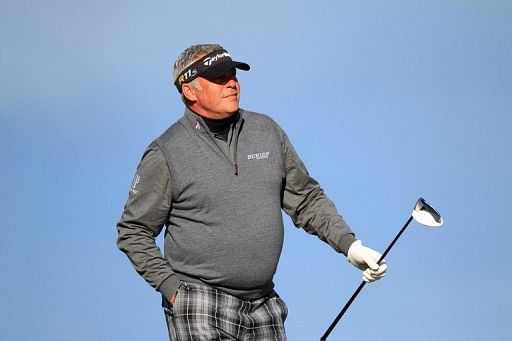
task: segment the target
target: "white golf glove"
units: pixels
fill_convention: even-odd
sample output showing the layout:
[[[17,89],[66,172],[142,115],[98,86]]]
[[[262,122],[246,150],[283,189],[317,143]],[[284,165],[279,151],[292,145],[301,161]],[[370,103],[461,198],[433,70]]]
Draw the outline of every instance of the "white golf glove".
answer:
[[[362,243],[360,240],[356,240],[350,247],[347,254],[348,261],[356,267],[363,270],[363,275],[362,280],[366,282],[372,282],[377,280],[385,276],[387,268],[385,260],[381,260],[380,265],[376,263],[382,255],[380,253],[362,245]]]

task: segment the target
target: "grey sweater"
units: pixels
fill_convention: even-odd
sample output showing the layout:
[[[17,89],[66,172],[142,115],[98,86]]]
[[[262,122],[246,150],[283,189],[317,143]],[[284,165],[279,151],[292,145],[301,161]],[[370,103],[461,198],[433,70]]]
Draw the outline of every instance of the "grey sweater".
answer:
[[[138,167],[122,217],[118,224],[118,246],[129,258],[140,275],[168,299],[178,288],[182,281],[203,282],[240,297],[255,298],[265,295],[273,288],[272,279],[276,269],[282,245],[283,227],[280,211],[281,207],[290,217],[294,224],[328,243],[338,252],[346,253],[354,239],[354,235],[316,181],[310,177],[282,129],[270,117],[241,110],[241,118],[231,129],[227,143],[215,138],[199,116],[187,109],[184,116],[148,147]],[[154,240],[166,225],[164,257]]]

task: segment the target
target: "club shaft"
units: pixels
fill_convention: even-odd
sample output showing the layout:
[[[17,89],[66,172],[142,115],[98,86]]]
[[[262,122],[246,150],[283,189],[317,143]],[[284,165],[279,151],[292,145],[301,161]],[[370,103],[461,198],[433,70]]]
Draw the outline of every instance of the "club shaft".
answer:
[[[342,317],[348,309],[357,296],[359,294],[366,284],[363,280],[337,316],[323,335],[320,339],[320,341],[325,341],[337,324]],[[407,228],[410,223],[413,219],[412,214],[407,221],[392,241],[385,250],[381,257],[379,259],[377,263],[380,263],[386,256],[397,241]]]
[[[356,290],[347,302],[343,308],[331,324],[324,334],[320,339],[320,341],[322,341],[326,340],[329,335],[335,327],[339,321],[348,309],[357,296],[367,283],[363,280]]]
[[[413,219],[413,218],[412,214],[399,232],[385,250],[379,259],[378,262],[379,263],[385,258],[391,249],[397,241],[407,228],[410,223]]]

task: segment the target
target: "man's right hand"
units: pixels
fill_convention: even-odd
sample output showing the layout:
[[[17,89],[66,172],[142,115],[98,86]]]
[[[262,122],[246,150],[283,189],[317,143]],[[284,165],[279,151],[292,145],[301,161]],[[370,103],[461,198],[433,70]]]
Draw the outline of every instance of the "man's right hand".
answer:
[[[381,256],[380,253],[367,247],[362,244],[360,240],[356,240],[350,247],[348,251],[347,257],[350,263],[363,271],[363,276],[362,280],[366,282],[372,282],[380,279],[385,276],[387,269],[387,265],[385,260],[382,260],[378,265],[377,262]]]

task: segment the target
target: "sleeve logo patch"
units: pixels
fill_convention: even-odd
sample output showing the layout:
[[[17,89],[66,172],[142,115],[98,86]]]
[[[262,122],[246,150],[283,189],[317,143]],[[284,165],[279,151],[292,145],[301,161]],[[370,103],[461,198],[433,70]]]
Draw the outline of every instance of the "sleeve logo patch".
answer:
[[[136,194],[138,193],[138,190],[136,188],[138,184],[140,181],[140,175],[136,173],[132,181],[131,187],[130,190],[131,193]]]

